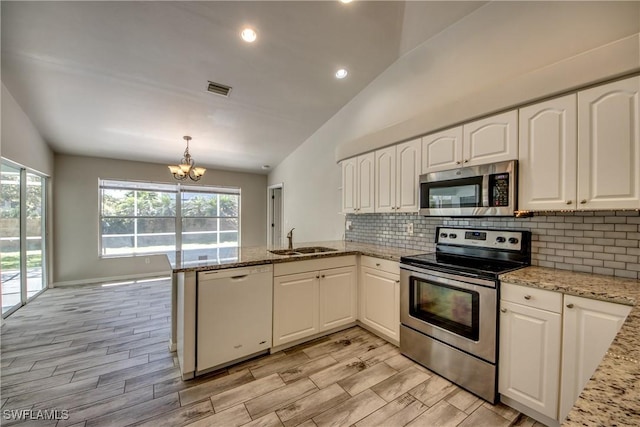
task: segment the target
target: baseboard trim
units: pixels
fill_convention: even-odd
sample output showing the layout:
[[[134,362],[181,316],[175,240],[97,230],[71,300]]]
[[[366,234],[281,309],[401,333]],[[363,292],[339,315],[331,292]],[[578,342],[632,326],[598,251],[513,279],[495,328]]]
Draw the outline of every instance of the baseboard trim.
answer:
[[[67,281],[57,282],[52,283],[51,286],[52,288],[69,286],[86,285],[100,283],[111,282],[123,280],[127,280],[146,279],[156,277],[170,276],[172,272],[169,271],[165,272],[146,273],[136,274],[132,274],[120,276],[101,277],[97,278],[91,278],[80,280]]]

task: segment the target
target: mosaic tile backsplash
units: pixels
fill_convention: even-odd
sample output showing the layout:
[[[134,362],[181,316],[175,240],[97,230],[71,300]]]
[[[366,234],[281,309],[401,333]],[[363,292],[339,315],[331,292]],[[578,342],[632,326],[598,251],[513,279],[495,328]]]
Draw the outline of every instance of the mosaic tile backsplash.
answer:
[[[351,222],[351,229],[345,231],[345,239],[350,241],[414,249],[427,252],[434,250],[435,232],[437,226],[447,226],[530,230],[532,234],[532,264],[545,267],[638,279],[640,271],[640,211],[618,211],[616,212],[565,212],[537,214],[529,218],[504,218],[500,217],[478,218],[450,218],[426,217],[415,214],[347,214],[345,220]],[[407,224],[413,224],[413,235],[407,233]]]

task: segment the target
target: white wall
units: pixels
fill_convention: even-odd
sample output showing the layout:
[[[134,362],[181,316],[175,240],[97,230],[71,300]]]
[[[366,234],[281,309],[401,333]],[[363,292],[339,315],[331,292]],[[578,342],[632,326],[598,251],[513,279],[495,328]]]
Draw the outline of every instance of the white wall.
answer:
[[[344,217],[337,214],[340,210],[341,172],[336,160],[374,149],[473,118],[586,84],[640,69],[640,2],[491,2],[401,57],[271,172],[268,184],[284,182],[285,217],[286,227],[295,227],[299,239],[311,241],[342,238]]]
[[[1,96],[1,154],[4,158],[49,176],[53,176],[54,166],[54,156],[52,151],[40,135],[29,118],[18,104],[6,87],[2,83]]]
[[[160,182],[173,182],[166,165],[56,154],[55,159],[55,179],[54,228],[56,236],[54,244],[54,284],[65,284],[98,281],[102,279],[147,275],[170,271],[165,255],[149,256],[149,264],[145,263],[145,256],[101,259],[99,255],[99,206],[98,179],[118,179]],[[241,244],[245,246],[266,245],[266,176],[262,175],[222,171],[208,169],[200,183],[204,185],[237,186],[241,188]]]

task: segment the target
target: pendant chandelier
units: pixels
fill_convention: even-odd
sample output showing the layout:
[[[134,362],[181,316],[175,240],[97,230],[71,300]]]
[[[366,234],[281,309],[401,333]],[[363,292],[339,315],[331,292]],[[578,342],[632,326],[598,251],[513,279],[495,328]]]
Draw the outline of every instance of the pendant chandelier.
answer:
[[[188,177],[193,181],[199,181],[206,171],[206,169],[201,167],[195,167],[195,163],[189,152],[189,142],[192,138],[189,136],[184,136],[183,138],[186,142],[186,147],[183,156],[179,165],[169,165],[168,167],[171,173],[176,180],[184,180]]]

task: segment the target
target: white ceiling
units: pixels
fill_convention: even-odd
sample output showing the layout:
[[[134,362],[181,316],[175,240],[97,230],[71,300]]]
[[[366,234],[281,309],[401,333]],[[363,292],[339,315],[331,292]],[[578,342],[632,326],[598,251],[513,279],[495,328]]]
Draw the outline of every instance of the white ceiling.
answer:
[[[355,2],[348,4],[332,1],[249,2],[1,2],[2,81],[55,152],[62,153],[173,164],[179,161],[184,149],[183,135],[192,135],[191,153],[199,166],[262,173],[261,165],[275,166],[304,141],[377,76],[404,53],[481,6],[482,2]],[[228,99],[205,92],[209,80],[234,87]],[[258,40],[252,44],[243,43],[238,34],[246,24],[258,31]],[[346,67],[350,74],[344,81],[333,78],[337,68]]]

